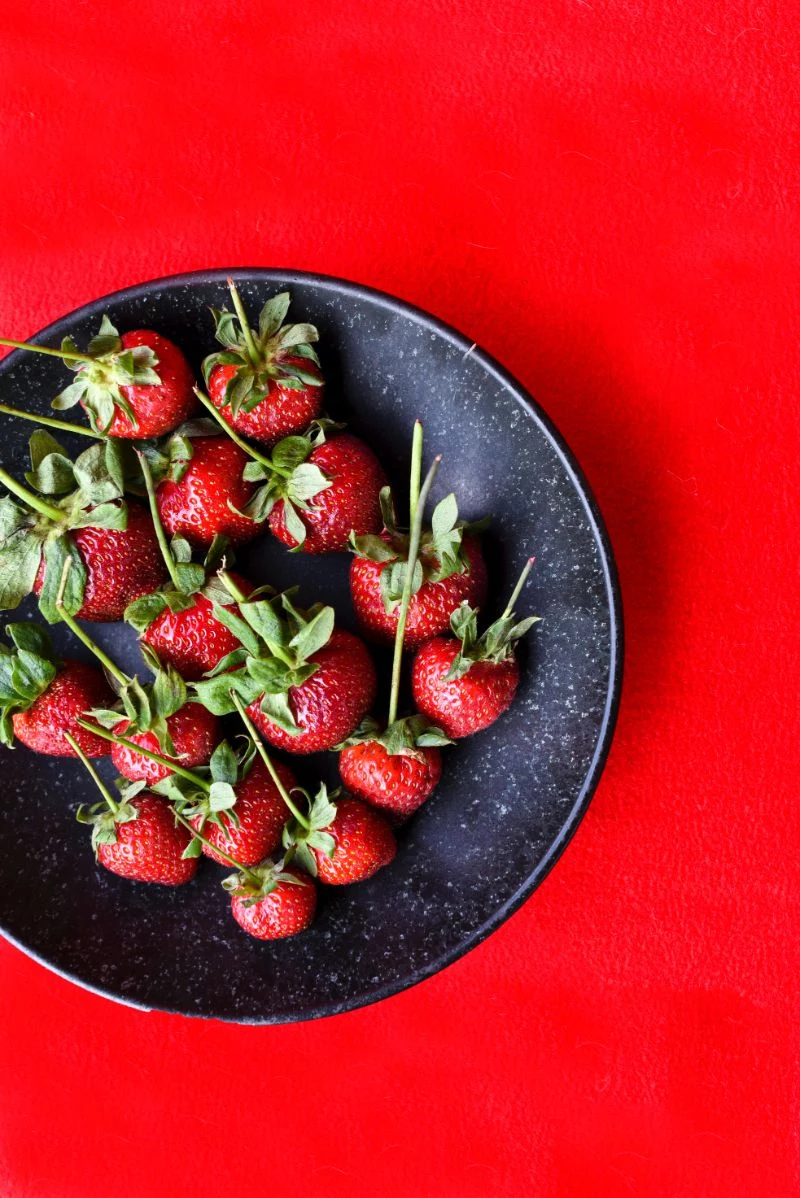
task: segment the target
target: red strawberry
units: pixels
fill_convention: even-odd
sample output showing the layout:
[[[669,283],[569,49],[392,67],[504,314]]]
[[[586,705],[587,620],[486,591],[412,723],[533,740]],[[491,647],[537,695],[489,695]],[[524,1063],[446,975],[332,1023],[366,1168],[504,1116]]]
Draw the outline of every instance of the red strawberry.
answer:
[[[301,544],[303,552],[315,554],[346,550],[351,532],[358,536],[381,531],[380,491],[388,484],[383,469],[372,451],[359,439],[348,434],[341,434],[319,443],[276,490],[283,496],[276,501],[269,515],[269,526],[275,536],[292,549]],[[320,473],[319,490],[313,493],[314,479],[308,487],[311,466]]]
[[[166,758],[188,768],[207,764],[222,736],[219,719],[198,703],[187,702],[165,720],[166,727],[174,752],[165,754]],[[168,775],[169,769],[124,746],[114,744],[111,751],[113,764],[122,776],[132,781],[143,781],[152,786]],[[161,748],[155,731],[137,732],[131,730],[131,721],[124,717],[112,729],[115,735],[122,736],[152,752],[159,753]]]
[[[476,606],[483,602],[487,588],[486,568],[477,540],[471,536],[464,536],[461,546],[464,570],[448,574],[440,580],[435,580],[440,568],[440,559],[423,545],[419,558],[431,575],[411,597],[404,640],[405,648],[414,648],[448,628],[451,614],[464,600]],[[351,594],[357,617],[364,633],[378,641],[388,642],[393,640],[397,629],[399,602],[390,599],[388,612],[382,589],[382,575],[394,565],[394,561],[377,561],[358,556],[351,562],[350,577]],[[381,540],[391,545],[391,535],[385,532]]]
[[[212,814],[207,809],[191,818],[192,826],[203,835],[213,848],[203,845],[203,854],[222,864],[228,864],[226,858],[213,850],[220,850],[244,866],[256,866],[277,849],[281,840],[282,829],[290,814],[266,767],[260,759],[256,759],[244,777],[234,785],[235,803],[229,808]],[[284,787],[289,791],[297,785],[291,770],[281,763],[276,763],[275,768]]]
[[[244,931],[260,940],[277,940],[297,934],[309,927],[313,920],[317,903],[316,886],[308,876],[292,869],[279,868],[271,870],[267,885],[256,885],[245,876],[234,875],[230,885],[232,914]]]
[[[30,440],[32,471],[26,476],[39,493],[28,489],[0,468],[0,479],[16,498],[0,499],[0,569],[5,580],[2,606],[13,609],[31,590],[40,596],[40,611],[50,623],[58,619],[54,604],[67,558],[74,563],[65,597],[66,608],[86,620],[119,621],[128,603],[157,587],[165,574],[152,521],[140,505],[123,501],[123,468],[119,456],[119,442],[108,441],[91,445],[72,464],[50,434],[39,429]]]
[[[128,605],[157,588],[163,581],[165,572],[152,522],[146,511],[137,503],[128,500],[126,530],[89,527],[74,530],[70,535],[87,573],[82,603],[76,614],[80,619],[92,622],[113,622],[121,620]],[[40,596],[44,585],[46,562],[43,558],[34,581],[33,592]]]
[[[342,779],[348,791],[372,805],[402,818],[409,816],[423,804],[438,784],[442,773],[441,753],[437,747],[418,748],[413,751],[390,754],[382,743],[373,740],[345,747],[340,753],[339,768]]]
[[[161,613],[143,627],[137,623],[134,609],[127,609],[126,618],[140,630],[142,641],[153,648],[164,662],[171,664],[188,681],[196,681],[216,667],[220,661],[240,646],[235,635],[214,616],[215,603],[201,591],[191,596],[190,604],[186,609],[174,611],[165,603]],[[253,586],[240,575],[231,572],[230,577],[241,592],[248,596]],[[235,602],[227,593],[224,598],[220,595],[218,601],[221,606],[233,609]]]
[[[526,565],[503,615],[479,637],[477,626],[477,613],[466,604],[460,607],[450,620],[455,637],[437,637],[422,646],[415,659],[412,672],[412,684],[415,701],[420,711],[441,728],[451,739],[467,736],[489,726],[512,704],[519,683],[520,673],[513,646],[539,618],[531,616],[515,624],[513,607],[533,563],[531,558]]]
[[[324,830],[334,840],[332,855],[317,847],[311,849],[316,862],[318,876],[321,882],[333,885],[349,884],[367,879],[393,860],[396,854],[396,843],[391,828],[383,816],[357,799],[346,795],[336,799],[336,816]]]
[[[291,297],[284,292],[266,303],[260,315],[258,332],[250,327],[235,285],[228,280],[236,315],[226,310],[215,311],[216,336],[224,351],[210,355],[203,363],[203,373],[210,398],[227,422],[240,433],[271,446],[290,434],[302,432],[319,414],[322,407],[323,381],[318,359],[311,343],[318,340],[317,330],[310,324],[283,325]]]
[[[257,728],[270,743],[294,753],[310,753],[331,748],[353,732],[375,698],[376,672],[367,649],[358,637],[334,627],[334,609],[317,607],[305,612],[294,608],[291,591],[272,598],[239,603],[239,616],[227,616],[224,608],[218,611],[219,619],[228,620],[243,644],[235,669],[225,666],[211,677],[193,685],[200,700],[219,716],[236,710],[234,692],[246,707]]]
[[[75,720],[93,707],[113,702],[114,696],[102,673],[85,663],[55,657],[49,637],[44,629],[32,623],[7,625],[6,631],[14,643],[14,651],[0,644],[0,742],[11,746],[15,736],[25,745],[37,752],[60,756],[77,756],[76,752],[64,738],[64,732],[70,733],[84,753],[91,757],[106,756],[109,751],[105,741],[79,727]]]
[[[104,813],[95,824],[95,828],[112,828],[113,842],[100,839],[107,831],[96,838],[96,851],[99,862],[113,873],[130,880],[168,885],[179,885],[191,880],[197,872],[198,862],[196,858],[184,858],[183,854],[191,842],[192,836],[184,827],[177,825],[169,803],[145,790],[119,805],[126,822],[115,819],[111,812]]]
[[[158,333],[148,329],[131,331],[120,336],[108,317],[104,315],[98,335],[93,338],[85,353],[79,353],[73,340],[67,337],[62,343],[61,352],[65,362],[76,374],[75,381],[56,397],[52,406],[57,410],[66,410],[79,402],[87,413],[93,429],[120,438],[149,438],[163,435],[187,419],[196,409],[192,370],[180,349]],[[28,350],[41,352],[41,346],[4,342]]]
[[[366,647],[360,639],[347,631],[334,629],[325,645],[308,659],[308,664],[316,668],[309,680],[288,689],[288,703],[294,723],[300,730],[299,734],[293,734],[273,721],[262,708],[263,698],[252,702],[247,710],[262,735],[273,745],[293,753],[310,753],[330,749],[351,733],[374,701],[377,685],[375,669]]]
[[[242,513],[253,495],[253,485],[243,479],[244,468],[250,460],[247,454],[224,435],[191,438],[192,455],[177,481],[167,476],[158,485],[156,495],[161,520],[170,535],[183,537],[194,547],[208,548],[217,535],[226,536],[232,543],[242,543],[259,534],[259,525]]]

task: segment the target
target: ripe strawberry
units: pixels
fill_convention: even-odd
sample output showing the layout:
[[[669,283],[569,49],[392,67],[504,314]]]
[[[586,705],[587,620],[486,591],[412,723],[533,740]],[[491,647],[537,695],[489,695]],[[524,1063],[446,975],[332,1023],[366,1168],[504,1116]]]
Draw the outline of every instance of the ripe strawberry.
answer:
[[[411,597],[404,642],[406,648],[413,649],[448,628],[450,616],[463,600],[478,605],[484,600],[487,588],[487,578],[485,564],[477,541],[469,536],[464,538],[462,546],[464,570],[438,579],[439,559],[432,554],[422,558],[424,572],[427,565],[430,576]],[[389,591],[383,577],[389,575],[393,562],[380,562],[356,556],[351,563],[350,576],[351,593],[358,621],[364,634],[380,642],[391,642],[397,630],[397,601],[394,597],[403,582],[395,583]]]
[[[60,353],[31,344],[1,341],[23,349],[62,356],[67,366],[76,373],[76,380],[55,398],[52,405],[55,410],[65,410],[79,403],[87,413],[93,430],[119,438],[149,438],[163,435],[188,418],[196,409],[191,367],[179,347],[151,329],[136,330],[120,335],[107,316],[103,316],[99,332],[90,342],[86,353],[80,353],[71,338],[63,339]]]
[[[439,726],[451,739],[468,736],[489,726],[512,704],[519,682],[520,673],[513,646],[539,618],[532,616],[515,624],[513,607],[533,563],[530,558],[503,614],[479,637],[477,626],[477,612],[464,603],[452,616],[451,625],[455,637],[437,637],[422,646],[415,659],[412,672],[412,684],[415,701],[420,711]]]
[[[255,866],[275,851],[280,844],[282,829],[290,814],[265,765],[257,758],[244,777],[234,785],[235,801],[232,807],[218,812],[207,810],[191,819],[192,825],[205,836],[213,848],[202,847],[204,854],[223,865],[227,860],[214,849],[219,850],[246,866]],[[290,790],[296,786],[296,781],[290,770],[281,763],[276,763],[275,768],[285,789]]]
[[[239,642],[235,635],[219,621],[214,613],[217,605],[233,609],[235,602],[213,578],[203,589],[187,597],[189,606],[176,610],[166,601],[158,614],[149,622],[147,612],[154,610],[152,604],[145,611],[150,595],[126,610],[125,617],[141,634],[141,641],[155,650],[163,661],[170,664],[188,681],[197,681],[216,667],[218,663],[239,647]],[[236,573],[231,573],[231,577],[241,592],[249,596],[253,585]]]
[[[0,570],[7,581],[2,590],[1,606],[13,609],[32,590],[40,597],[40,609],[48,622],[56,622],[55,600],[66,559],[74,562],[66,594],[67,610],[91,622],[120,620],[128,603],[157,587],[165,574],[154,529],[148,514],[137,504],[123,502],[124,477],[119,459],[119,443],[109,441],[91,446],[72,463],[51,435],[39,429],[31,438],[32,471],[26,476],[30,484],[49,497],[45,500],[0,469],[0,479],[22,504],[7,497],[0,501]]]
[[[231,910],[236,921],[248,934],[258,939],[270,941],[290,937],[308,928],[313,921],[317,903],[317,891],[314,882],[306,875],[278,864],[261,871],[250,871],[246,874],[236,873],[223,883],[231,893]]]
[[[333,885],[349,884],[365,880],[392,861],[396,854],[396,842],[390,826],[383,816],[359,800],[336,791],[329,797],[323,783],[309,811],[307,829],[294,820],[288,825],[284,835],[284,846],[293,848],[300,863],[322,882]]]
[[[242,647],[237,660],[221,662],[211,677],[194,685],[195,694],[217,715],[237,710],[231,690],[242,699],[259,731],[272,744],[294,753],[311,753],[331,748],[354,731],[374,699],[377,675],[367,649],[358,637],[334,627],[333,608],[317,606],[305,612],[294,608],[291,591],[273,598],[240,602],[238,616],[219,608],[216,616],[239,636]]]
[[[219,720],[199,703],[186,702],[179,709],[165,719],[165,728],[172,750],[164,754],[167,759],[188,768],[206,764],[223,736]],[[143,781],[152,786],[168,774],[168,769],[124,746],[113,745],[111,755],[114,766],[123,777],[132,781]],[[163,748],[155,731],[137,732],[129,719],[124,718],[112,726],[112,731],[157,754]]]
[[[243,472],[250,459],[246,453],[224,435],[183,437],[180,442],[189,449],[189,456],[183,459],[173,458],[173,470],[158,485],[156,495],[161,521],[171,536],[181,536],[193,547],[208,548],[216,536],[224,536],[237,545],[252,538],[260,532],[259,525],[243,513],[253,494],[253,485],[243,478]]]
[[[441,754],[437,745],[450,743],[423,718],[416,716],[393,722],[382,735],[375,725],[364,728],[346,742],[340,753],[339,770],[347,791],[374,806],[402,819],[411,815],[425,802],[439,782],[442,770]]]
[[[290,548],[302,547],[303,552],[315,554],[347,550],[350,534],[359,536],[379,532],[382,526],[380,494],[388,481],[374,453],[361,441],[347,433],[313,443],[307,438],[290,438],[291,449],[305,440],[308,445],[308,454],[283,477],[277,474],[264,490],[269,492],[269,526],[274,535]],[[272,454],[273,463],[277,460],[285,441],[278,444]]]
[[[71,734],[85,754],[91,757],[105,756],[109,751],[105,741],[77,726],[76,719],[95,706],[113,701],[113,694],[102,673],[83,662],[56,659],[46,630],[32,623],[7,625],[6,631],[14,643],[14,651],[0,644],[0,743],[12,746],[15,736],[25,745],[37,752],[60,756],[76,756],[75,751],[64,738],[64,731]]]
[[[117,812],[105,811],[94,817],[93,837],[98,861],[111,872],[129,880],[175,886],[190,881],[196,874],[198,866],[197,858],[183,857],[192,840],[191,834],[176,822],[169,804],[149,791],[141,791],[118,806]]]
[[[287,435],[302,432],[319,414],[322,407],[323,381],[318,359],[311,343],[318,340],[318,332],[311,324],[283,325],[290,303],[289,293],[279,294],[265,304],[260,314],[258,332],[250,327],[234,282],[228,281],[236,313],[213,310],[216,326],[216,337],[224,349],[205,358],[202,368],[209,396],[226,421],[238,432],[271,446]]]

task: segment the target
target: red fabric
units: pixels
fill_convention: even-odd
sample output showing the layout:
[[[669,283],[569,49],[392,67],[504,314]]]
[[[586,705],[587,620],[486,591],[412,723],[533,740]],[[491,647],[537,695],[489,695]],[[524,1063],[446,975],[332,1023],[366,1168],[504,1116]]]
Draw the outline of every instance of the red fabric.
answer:
[[[322,270],[388,289],[450,321],[499,357],[538,396],[575,449],[597,491],[619,558],[627,615],[627,677],[618,736],[600,790],[572,846],[541,890],[488,942],[432,981],[371,1009],[312,1025],[256,1030],[128,1011],[70,986],[0,942],[0,1191],[11,1198],[142,1198],[287,1187],[320,1198],[517,1196],[785,1196],[797,1193],[798,933],[797,543],[798,371],[798,41],[794,6],[736,0],[544,0],[266,3],[42,3],[7,7],[0,46],[3,243],[0,327],[20,338],[96,295],[149,277],[202,266],[277,265]]]

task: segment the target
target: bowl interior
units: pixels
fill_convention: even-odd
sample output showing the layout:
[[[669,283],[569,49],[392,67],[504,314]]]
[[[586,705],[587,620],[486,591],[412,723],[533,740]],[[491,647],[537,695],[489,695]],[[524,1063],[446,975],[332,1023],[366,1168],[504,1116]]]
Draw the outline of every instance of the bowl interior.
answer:
[[[518,610],[543,616],[522,649],[523,679],[514,707],[488,731],[446,750],[443,781],[430,801],[400,832],[396,862],[364,884],[324,892],[317,921],[309,933],[274,945],[262,945],[242,933],[231,918],[219,868],[205,861],[195,882],[175,890],[130,884],[95,866],[86,830],[72,818],[78,801],[94,801],[80,764],[33,755],[23,747],[0,751],[3,802],[0,806],[0,923],[7,936],[42,962],[94,990],[136,1005],[246,1022],[280,1022],[334,1013],[383,997],[428,976],[477,943],[532,891],[561,851],[588,803],[607,752],[618,700],[620,637],[618,594],[605,532],[585,483],[557,432],[513,380],[483,353],[431,317],[377,292],[332,279],[280,271],[236,271],[237,280],[251,315],[276,290],[292,289],[291,318],[318,325],[329,412],[366,440],[382,459],[400,497],[405,493],[412,421],[424,420],[427,458],[444,453],[433,500],[454,490],[463,518],[493,517],[485,542],[491,577],[490,615],[497,614],[527,555],[536,554],[535,568]],[[226,271],[164,279],[115,294],[67,316],[35,339],[55,346],[67,332],[83,344],[106,311],[120,330],[152,326],[182,346],[195,367],[215,347],[209,307],[227,304]],[[240,555],[239,567],[258,583],[299,586],[302,602],[331,601],[343,626],[355,628],[347,583],[349,560],[345,555],[317,558],[289,554],[267,535]],[[0,365],[0,401],[44,413],[67,375],[58,361],[17,352]],[[94,636],[126,669],[134,670],[139,660],[133,633],[122,625],[94,625]],[[5,420],[3,464],[19,477],[26,468],[30,424]],[[338,778],[334,756],[293,758],[302,781]],[[77,657],[87,656],[68,633],[53,629],[55,643]],[[375,653],[384,682],[378,710],[387,699],[390,654]],[[29,599],[17,613],[6,613],[2,623],[38,615]],[[64,437],[72,452],[86,442]]]

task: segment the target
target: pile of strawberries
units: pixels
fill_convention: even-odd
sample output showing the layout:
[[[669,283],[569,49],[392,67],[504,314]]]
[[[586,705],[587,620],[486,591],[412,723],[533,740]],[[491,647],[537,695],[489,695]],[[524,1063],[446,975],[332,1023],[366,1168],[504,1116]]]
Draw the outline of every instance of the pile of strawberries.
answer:
[[[515,620],[514,606],[533,561],[528,561],[503,615],[481,633],[477,609],[487,594],[487,575],[476,527],[462,523],[452,493],[435,506],[428,527],[423,516],[439,458],[422,480],[422,427],[416,423],[411,452],[408,525],[400,526],[383,468],[368,446],[323,415],[324,383],[312,324],[285,324],[290,298],[285,292],[267,301],[252,328],[232,280],[233,310],[213,311],[220,350],[203,361],[203,392],[179,347],[146,328],[119,335],[107,317],[84,352],[67,338],[59,351],[5,340],[0,343],[61,357],[76,377],[52,402],[58,411],[80,404],[89,427],[0,405],[2,413],[40,423],[30,440],[31,467],[24,484],[0,468],[0,481],[10,493],[0,499],[0,608],[13,609],[32,591],[48,624],[63,621],[94,654],[100,668],[56,656],[44,625],[8,624],[11,646],[0,645],[0,742],[10,746],[15,738],[38,753],[79,757],[99,789],[101,801],[78,807],[101,865],[128,879],[178,886],[194,878],[201,854],[236,871],[224,880],[235,919],[250,935],[267,940],[293,935],[312,923],[318,882],[336,886],[366,879],[396,856],[394,828],[423,804],[442,776],[441,746],[487,727],[511,705],[520,679],[514,646],[536,619]],[[354,609],[365,638],[394,644],[391,698],[385,719],[373,716],[377,675],[365,641],[338,626],[332,606],[297,607],[294,589],[277,594],[231,570],[233,548],[262,534],[264,524],[292,553],[354,553],[349,578]],[[95,644],[82,622],[123,620],[135,628],[151,681],[128,676]],[[337,751],[344,790],[305,792],[273,748],[291,754]],[[403,650],[415,651],[411,674],[415,712],[398,715]],[[85,435],[90,446],[71,461],[49,428]],[[120,776],[112,794],[90,761],[109,754]],[[238,721],[238,736],[226,740],[225,717]]]

